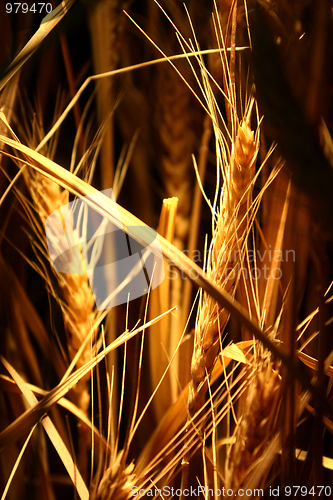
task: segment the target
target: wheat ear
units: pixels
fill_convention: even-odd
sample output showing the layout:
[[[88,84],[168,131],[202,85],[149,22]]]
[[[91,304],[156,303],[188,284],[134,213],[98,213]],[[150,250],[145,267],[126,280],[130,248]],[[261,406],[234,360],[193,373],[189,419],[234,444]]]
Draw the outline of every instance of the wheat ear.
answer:
[[[278,410],[281,393],[281,378],[278,370],[273,364],[270,353],[257,345],[258,352],[254,354],[254,363],[248,365],[248,373],[246,373],[246,390],[241,396],[237,411],[238,422],[233,434],[234,444],[230,447],[226,464],[226,487],[236,490],[245,482],[248,474],[252,469],[254,463],[258,461],[276,433]],[[262,476],[259,480],[265,480],[265,476],[269,471],[262,467]]]
[[[63,300],[60,304],[62,309],[65,327],[68,335],[68,350],[71,361],[75,356],[91,330],[96,318],[95,300],[86,273],[59,273],[54,270],[63,295]],[[47,178],[40,173],[31,169],[24,169],[23,174],[37,212],[43,225],[50,214],[60,209],[69,202],[69,192],[60,188],[58,184]],[[76,395],[76,402],[81,410],[87,412],[90,403],[89,386],[85,380],[80,380],[78,384],[73,388]],[[43,127],[35,116],[34,132],[30,137],[27,131],[27,139],[33,149],[43,136]],[[79,368],[89,361],[92,355],[89,342],[76,363]],[[46,157],[51,157],[53,149],[52,144],[50,148],[44,147],[43,151]],[[51,241],[55,248],[61,248],[58,241]],[[48,236],[57,240],[60,236],[54,233]],[[11,133],[15,137],[14,132],[10,129]]]
[[[123,450],[118,453],[118,454],[115,460],[109,468],[105,472],[99,484],[96,492],[91,495],[90,500],[128,500],[133,497],[133,492],[132,487],[137,486],[137,480],[134,471],[134,464],[124,465],[124,459],[125,455]]]
[[[255,166],[258,150],[258,134],[254,135],[250,127],[250,117],[253,103],[252,99],[247,115],[239,125],[226,177],[226,181],[216,227],[213,237],[207,273],[228,293],[233,294],[238,279],[239,265],[242,261],[243,245],[245,240],[247,224],[247,213],[250,203]],[[192,387],[189,394],[189,409],[192,413],[198,409],[197,399],[199,391],[205,384],[206,377],[211,373],[220,345],[222,333],[230,316],[228,311],[217,304],[208,294],[204,293],[196,327],[194,348],[191,366],[192,382]]]
[[[95,308],[95,300],[86,274],[82,273],[56,273],[57,278],[62,292],[64,301],[62,304],[63,315],[65,327],[68,334],[68,350],[70,358],[74,358],[91,329],[96,319]],[[62,191],[58,185],[41,174],[29,169],[25,177],[37,211],[44,225],[48,216],[62,207],[67,204],[69,200],[68,191]],[[86,381],[81,381],[73,388],[77,397],[77,403],[80,408],[86,412],[90,404],[89,387]],[[80,367],[90,360],[91,354],[89,343],[77,362],[77,367]],[[55,239],[58,236],[52,235]]]

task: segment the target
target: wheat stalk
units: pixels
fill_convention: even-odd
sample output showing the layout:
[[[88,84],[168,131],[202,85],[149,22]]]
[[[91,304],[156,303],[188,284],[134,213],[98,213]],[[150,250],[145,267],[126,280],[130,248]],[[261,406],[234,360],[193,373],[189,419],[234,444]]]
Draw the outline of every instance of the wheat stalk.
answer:
[[[175,391],[170,390],[177,382],[177,369],[175,361],[178,352],[175,357],[174,338],[178,334],[178,330],[174,332],[172,326],[174,322],[171,317],[166,317],[164,321],[154,325],[150,330],[149,341],[150,370],[151,374],[151,382],[153,389],[160,383],[161,379],[168,366],[170,358],[174,357],[173,368],[168,370],[168,374],[163,381],[155,398],[154,404],[156,420],[160,421],[164,414],[175,399]],[[168,309],[171,304],[178,304],[173,299],[171,292],[173,282],[170,278],[170,264],[165,261],[164,266],[165,278],[159,287],[151,291],[150,295],[149,310],[150,317],[154,317],[162,313],[165,308]],[[177,212],[178,199],[175,197],[163,200],[162,207],[158,229],[158,233],[172,243],[174,236]]]
[[[194,120],[195,112],[193,108],[193,97],[186,86],[181,80],[179,76],[170,65],[161,65],[156,68],[156,80],[158,92],[154,110],[158,144],[158,167],[167,197],[174,197],[178,199],[173,238],[168,240],[182,251],[186,248],[189,232],[192,201],[193,176],[192,157],[195,146]],[[172,357],[179,342],[184,327],[181,323],[183,309],[182,304],[183,280],[181,275],[173,273],[169,291],[171,303],[177,306],[177,315],[172,316],[169,330],[165,332],[169,339],[167,351],[168,357]],[[178,353],[174,358],[170,374],[174,372],[175,376],[171,378],[171,401],[174,402],[178,396],[179,358]]]

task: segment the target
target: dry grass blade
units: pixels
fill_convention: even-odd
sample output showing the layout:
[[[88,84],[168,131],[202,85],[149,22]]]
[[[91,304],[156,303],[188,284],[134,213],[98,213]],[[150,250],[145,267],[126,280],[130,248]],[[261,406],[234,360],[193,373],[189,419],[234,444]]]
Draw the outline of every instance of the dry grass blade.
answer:
[[[62,0],[62,3],[43,19],[41,26],[13,61],[7,69],[5,74],[0,82],[0,92],[4,87],[40,45],[53,28],[58,24],[73,4],[75,0]]]
[[[89,500],[89,492],[80,474],[72,457],[68,451],[60,436],[50,418],[46,416],[42,419],[42,424],[45,430],[53,444],[63,463],[74,485],[81,500]],[[33,409],[38,401],[30,389],[29,389],[24,381],[16,371],[5,359],[1,357],[1,360],[19,387],[28,403]]]
[[[318,360],[300,351],[301,352],[297,352],[297,355],[302,362],[307,366],[313,370],[317,371],[318,369]],[[333,366],[328,366],[325,371],[326,375],[327,375],[332,378],[333,376]]]
[[[99,430],[94,426],[92,424],[86,413],[81,410],[72,402],[65,398],[60,398],[56,403],[61,406],[70,412],[80,421],[80,425],[83,425],[85,429],[89,431],[94,433],[95,437],[99,440],[100,443],[106,450],[107,444],[103,436],[101,436]],[[18,388],[15,383],[13,379],[4,375],[0,375],[0,385],[2,390],[11,391],[18,391]],[[36,396],[47,396],[48,392],[32,384],[26,384],[27,388],[31,390]]]
[[[170,313],[173,309],[165,313],[131,332],[126,332],[115,340],[113,343],[108,346],[99,354],[63,381],[53,389],[39,402],[20,416],[16,420],[0,433],[0,445],[1,447],[15,439],[16,440],[31,428],[58,400],[65,396],[79,380],[91,372],[91,370],[111,352],[136,335],[164,317],[166,314]]]
[[[10,477],[9,477],[5,488],[1,497],[1,500],[5,500],[6,497],[11,483],[15,474],[15,473],[23,455],[28,444],[35,429],[37,425],[36,423],[32,428],[22,447],[19,455],[11,472]]]

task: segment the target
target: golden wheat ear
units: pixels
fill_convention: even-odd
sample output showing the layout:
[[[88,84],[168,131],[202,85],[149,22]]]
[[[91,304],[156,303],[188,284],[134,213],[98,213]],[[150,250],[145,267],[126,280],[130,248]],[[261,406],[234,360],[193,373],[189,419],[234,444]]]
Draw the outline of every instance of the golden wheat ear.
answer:
[[[68,342],[67,346],[70,359],[74,359],[84,341],[88,336],[97,318],[96,314],[95,301],[86,273],[62,273],[54,271],[63,296],[62,307],[64,322],[68,335]],[[34,207],[44,227],[49,215],[57,212],[61,214],[61,210],[69,204],[69,192],[60,188],[57,183],[47,178],[40,173],[30,169],[24,169],[23,174],[26,184],[30,192]],[[77,394],[79,408],[87,413],[90,403],[89,390],[89,383],[81,381],[75,390]],[[91,354],[90,344],[87,344],[77,361],[78,368],[90,360]],[[53,231],[48,234],[51,239],[48,244],[55,248],[61,248],[61,235]],[[32,135],[30,147],[36,147],[43,132],[42,125],[36,121],[36,136]],[[39,234],[42,240],[43,247],[47,248],[46,235]],[[45,157],[50,157],[50,151],[44,146]],[[74,262],[72,268],[78,268]],[[12,129],[11,134],[15,135]],[[53,264],[50,263],[53,270]]]
[[[242,266],[244,251],[244,243],[248,233],[247,220],[247,211],[251,202],[252,181],[254,176],[256,158],[259,146],[254,139],[254,135],[249,126],[249,115],[238,128],[234,153],[231,158],[230,173],[226,175],[227,183],[224,191],[222,203],[217,218],[216,229],[212,240],[211,257],[208,263],[208,274],[217,284],[225,289],[230,294],[234,293],[236,284],[239,279],[238,269]],[[211,372],[220,344],[220,340],[229,317],[228,311],[219,307],[210,297],[204,294],[197,325],[193,357],[191,370],[194,387],[194,391],[199,391],[206,378],[206,374]],[[195,394],[189,398],[195,398]]]

